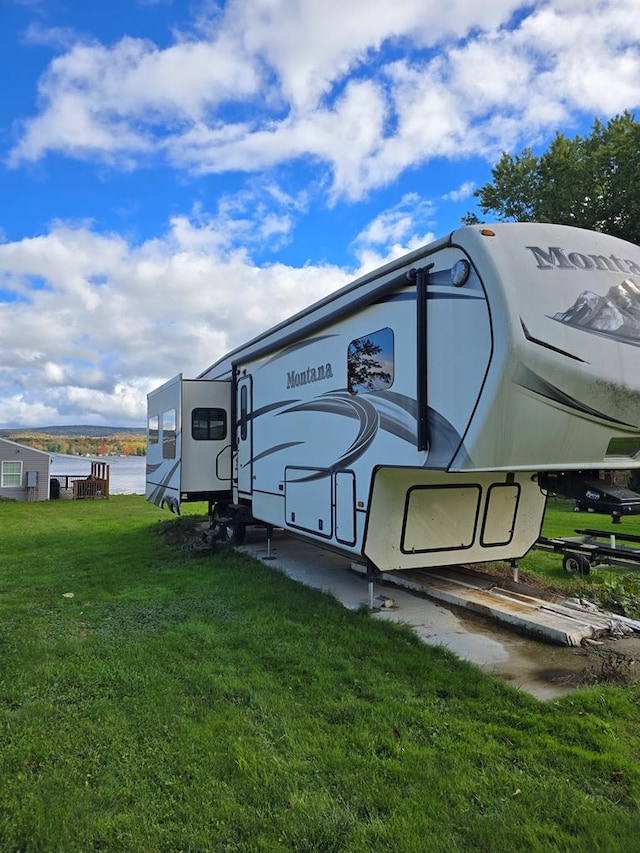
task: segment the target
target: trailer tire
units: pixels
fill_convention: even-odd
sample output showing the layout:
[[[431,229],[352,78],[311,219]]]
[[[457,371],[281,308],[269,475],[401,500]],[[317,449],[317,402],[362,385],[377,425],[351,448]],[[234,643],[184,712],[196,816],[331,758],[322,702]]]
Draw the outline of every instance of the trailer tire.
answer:
[[[234,520],[233,525],[232,544],[239,546],[243,544],[245,539],[246,529],[246,523],[239,521]]]
[[[239,546],[244,542],[246,530],[246,523],[238,520],[234,512],[224,507],[220,513],[214,510],[213,517],[213,523],[216,530],[215,537],[218,542]]]
[[[563,558],[563,569],[570,574],[587,575],[590,571],[590,562],[587,555],[580,553],[570,553],[565,554]]]

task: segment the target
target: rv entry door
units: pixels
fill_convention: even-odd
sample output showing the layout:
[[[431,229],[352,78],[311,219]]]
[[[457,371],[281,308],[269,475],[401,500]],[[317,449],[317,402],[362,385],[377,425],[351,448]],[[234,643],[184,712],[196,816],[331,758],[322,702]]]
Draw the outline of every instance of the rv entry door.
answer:
[[[237,448],[236,459],[236,480],[238,496],[250,497],[252,492],[252,449],[253,445],[252,438],[252,375],[245,375],[238,380],[237,387],[237,410],[236,443]]]

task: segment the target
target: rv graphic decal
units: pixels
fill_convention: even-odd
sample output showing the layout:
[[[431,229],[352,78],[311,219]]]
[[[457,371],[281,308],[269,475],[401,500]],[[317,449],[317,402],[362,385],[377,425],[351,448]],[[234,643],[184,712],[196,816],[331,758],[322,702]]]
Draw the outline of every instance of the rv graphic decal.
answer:
[[[355,397],[343,391],[336,391],[310,401],[297,404],[279,413],[279,416],[303,412],[319,412],[337,415],[357,420],[359,425],[358,434],[350,446],[334,464],[335,467],[347,467],[364,453],[372,443],[376,435],[379,423],[378,414],[374,406],[366,399]]]
[[[300,372],[290,371],[287,374],[287,390],[307,384],[325,380],[333,377],[333,372],[331,362],[317,367],[308,367]]]
[[[615,338],[624,342],[640,345],[640,286],[631,280],[627,279],[620,284],[611,287],[604,298],[590,291],[582,292],[573,305],[563,312],[556,313],[552,319],[580,328]]]
[[[335,415],[358,421],[359,427],[357,435],[345,452],[335,461],[330,470],[342,469],[352,464],[364,454],[380,432],[390,434],[414,446],[416,441],[417,404],[415,399],[399,393],[388,391],[373,392],[367,395],[354,396],[345,390],[335,390],[309,401],[281,402],[267,406],[253,413],[253,422],[261,415],[269,413],[280,407],[279,416],[313,412]],[[430,447],[425,466],[436,469],[446,469],[458,451],[465,453],[460,434],[447,419],[429,406],[427,417],[430,435]],[[269,447],[254,456],[254,462],[305,443],[304,441],[291,441]],[[316,475],[311,473],[307,479],[314,479]]]
[[[274,454],[305,443],[304,441],[292,441],[276,445],[261,452],[254,454],[253,459],[254,462]]]
[[[358,434],[349,447],[334,463],[333,469],[348,467],[361,457],[371,445],[380,429],[415,446],[416,438],[417,403],[413,398],[394,392],[383,391],[355,397],[345,391],[334,391],[313,400],[299,403],[279,412],[278,416],[304,412],[320,412],[355,419],[359,424]],[[462,443],[461,436],[449,421],[434,409],[428,408],[428,419],[430,434],[430,446],[427,463],[430,468],[447,468]],[[260,454],[264,456],[281,449],[287,445],[280,445]]]
[[[172,506],[168,499],[168,492],[171,488],[170,484],[179,466],[179,462],[175,462],[172,466],[164,475],[161,483],[155,485],[147,499],[158,506],[162,506],[165,501],[170,507],[173,513],[176,505]],[[147,478],[161,467],[161,465],[147,465]]]
[[[521,387],[572,410],[579,415],[584,415],[590,418],[596,418],[611,424],[634,428],[634,424],[629,424],[609,416],[602,412],[586,405],[561,390],[523,364],[519,364],[515,373],[515,381]]]
[[[606,271],[636,275],[640,275],[640,263],[629,259],[623,259],[613,254],[607,256],[595,254],[586,254],[578,252],[567,252],[562,247],[552,246],[545,250],[538,246],[525,246],[528,250],[532,252],[539,270],[563,269],[567,270]]]

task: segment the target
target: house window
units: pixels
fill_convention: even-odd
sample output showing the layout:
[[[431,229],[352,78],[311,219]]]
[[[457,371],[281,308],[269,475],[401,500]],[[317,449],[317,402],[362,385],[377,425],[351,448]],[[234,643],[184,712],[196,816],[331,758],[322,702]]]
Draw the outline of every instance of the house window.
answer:
[[[394,340],[393,331],[388,327],[351,341],[348,347],[347,358],[348,391],[355,394],[384,390],[392,385],[394,376]]]
[[[159,416],[156,414],[150,416],[148,420],[148,441],[149,445],[153,445],[159,443]]]
[[[2,488],[9,488],[20,487],[22,483],[22,461],[3,461],[1,464],[1,471],[0,484]]]
[[[162,437],[163,459],[174,459],[176,455],[176,411],[173,409],[163,413],[162,418]]]
[[[191,430],[193,439],[198,441],[205,440],[222,440],[226,438],[227,432],[227,421],[225,409],[217,408],[201,407],[193,409]]]

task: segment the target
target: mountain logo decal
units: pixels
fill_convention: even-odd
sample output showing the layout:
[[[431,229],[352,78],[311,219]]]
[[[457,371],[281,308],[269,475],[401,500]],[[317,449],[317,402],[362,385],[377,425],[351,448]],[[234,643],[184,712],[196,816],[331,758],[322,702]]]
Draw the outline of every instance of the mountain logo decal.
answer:
[[[600,296],[590,291],[584,291],[579,295],[574,304],[565,311],[556,313],[552,319],[580,328],[640,345],[640,286],[630,279],[626,279],[621,283],[610,288],[605,296]]]

